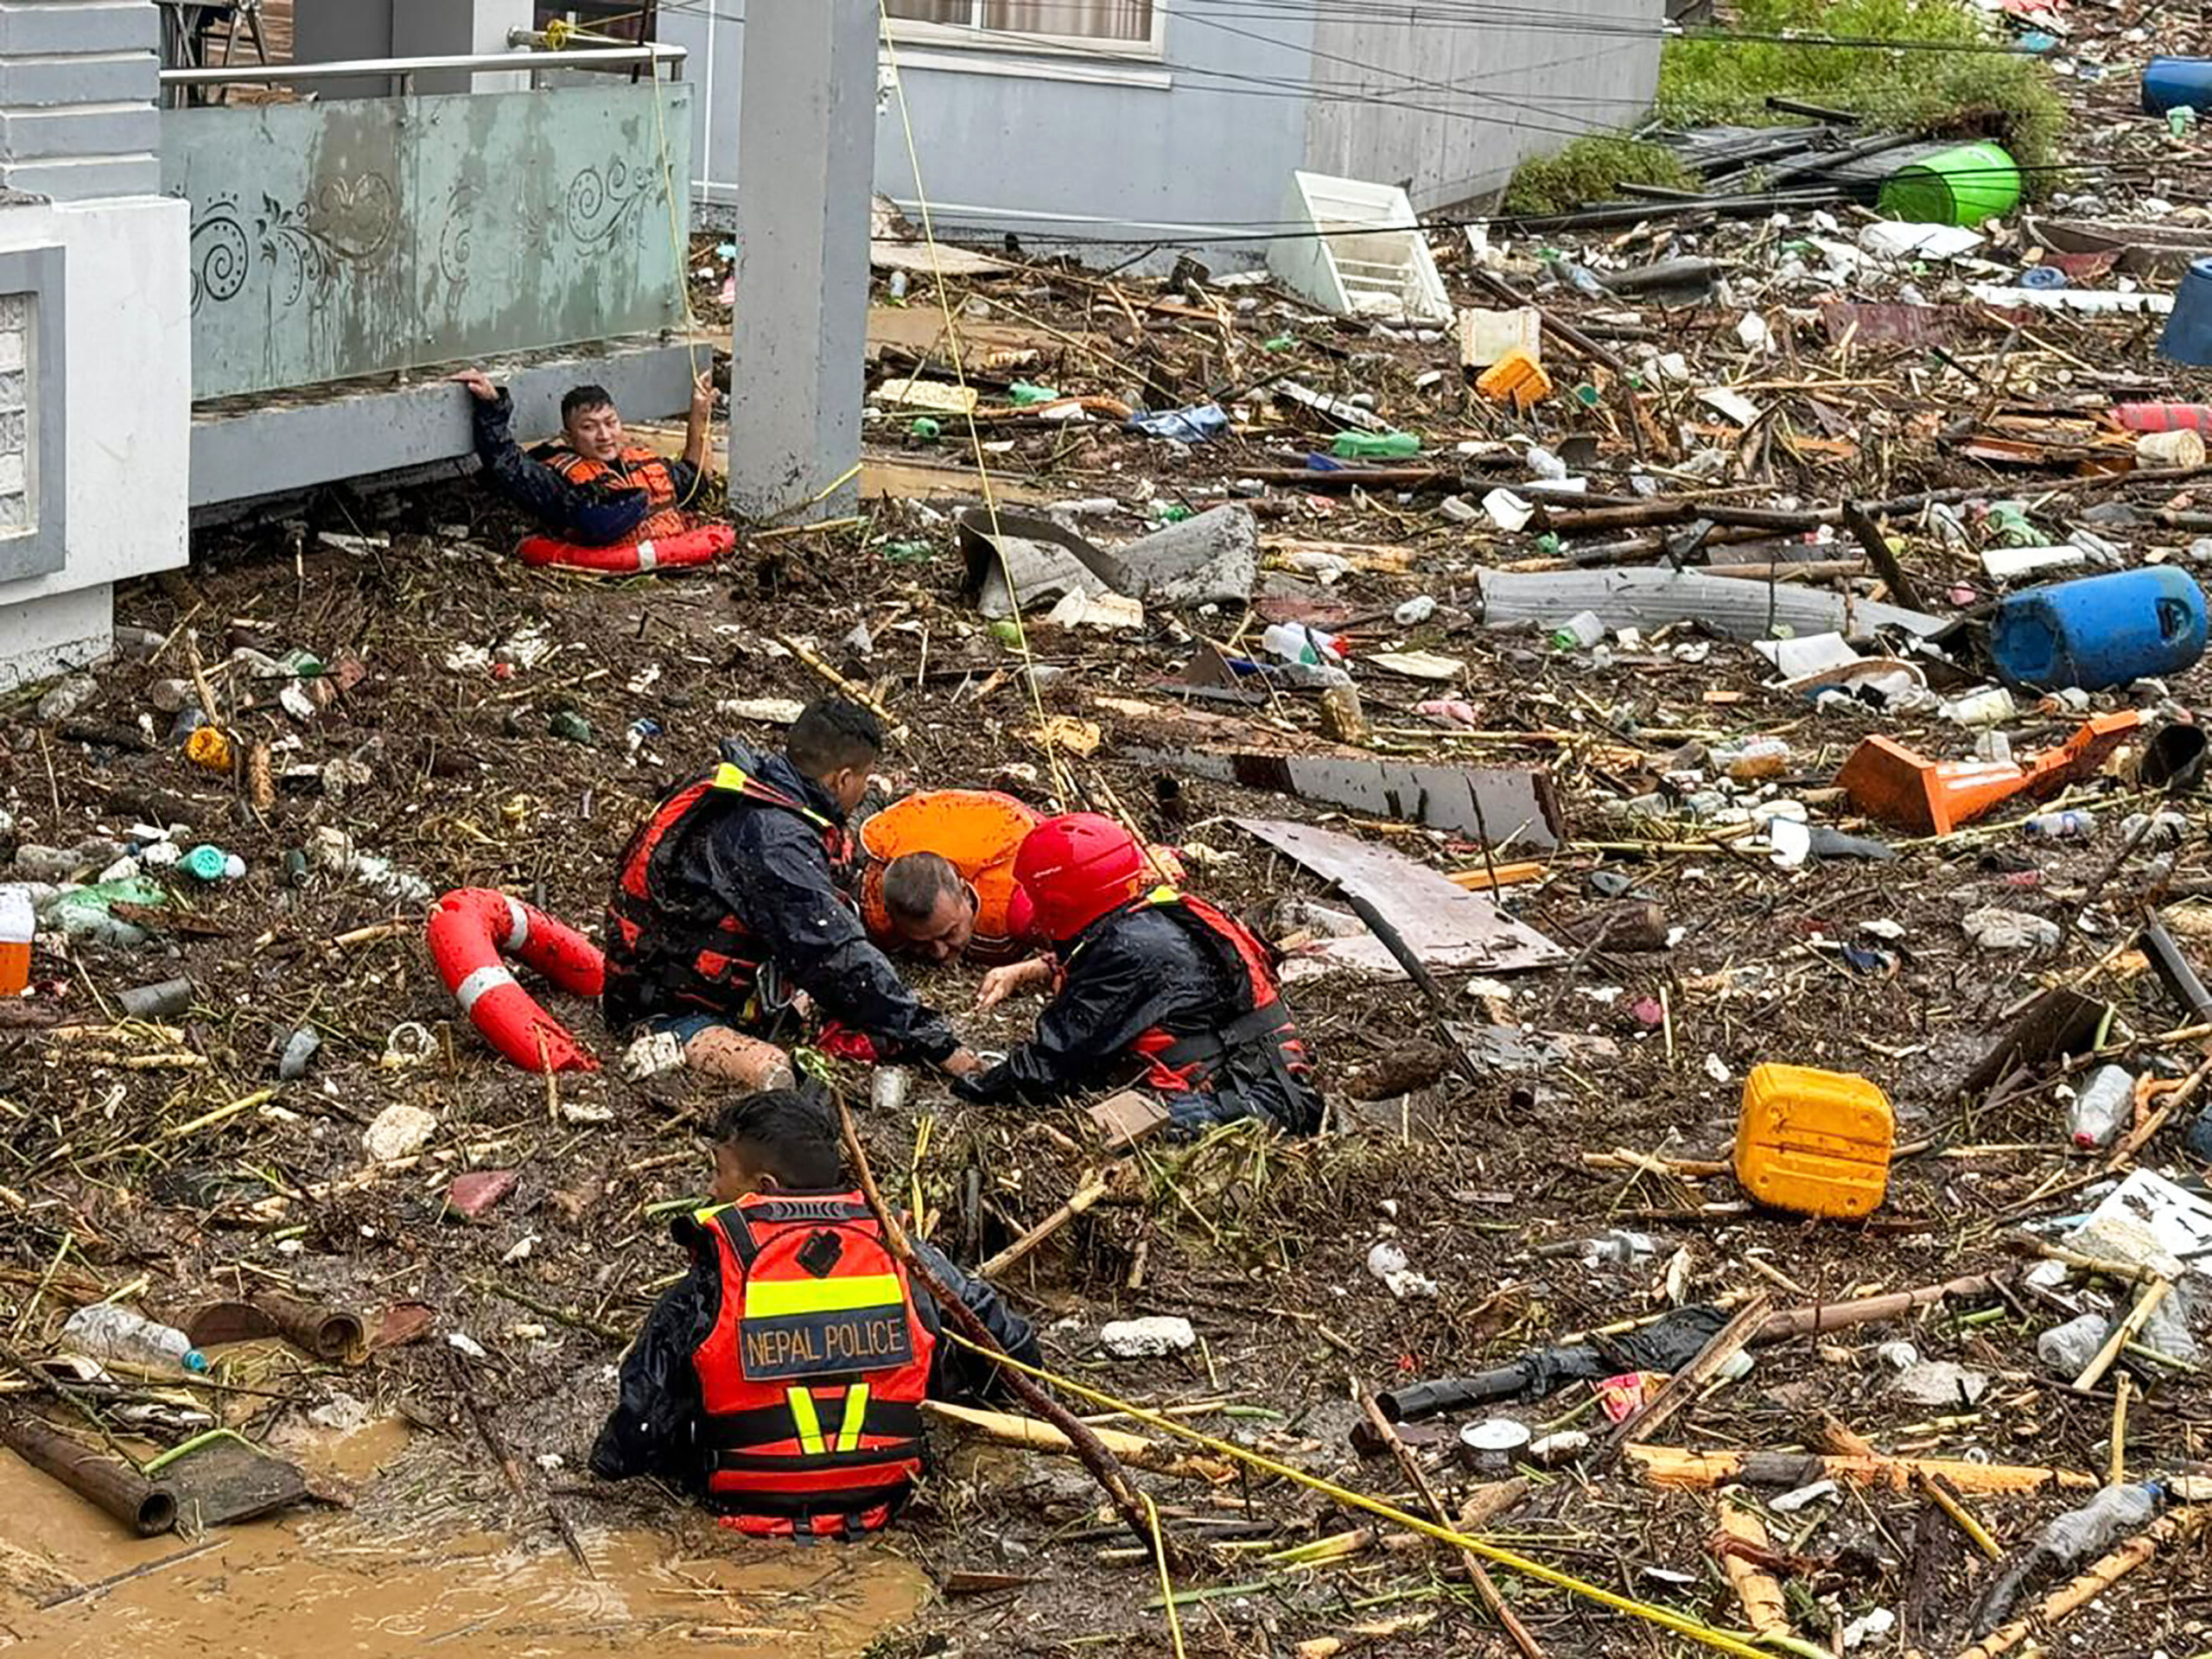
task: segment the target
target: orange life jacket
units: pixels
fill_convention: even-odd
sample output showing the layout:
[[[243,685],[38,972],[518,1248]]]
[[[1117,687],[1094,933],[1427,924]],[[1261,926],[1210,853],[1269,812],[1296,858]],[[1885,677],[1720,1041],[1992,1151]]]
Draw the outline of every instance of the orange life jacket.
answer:
[[[1122,907],[1121,913],[1151,908],[1175,920],[1231,974],[1238,1014],[1217,1031],[1179,1035],[1156,1025],[1141,1033],[1130,1043],[1130,1052],[1146,1063],[1143,1084],[1167,1093],[1210,1090],[1224,1070],[1266,1072],[1275,1077],[1293,1103],[1306,1095],[1312,1067],[1289,1008],[1282,998],[1267,948],[1243,925],[1205,899],[1162,886]]]
[[[985,961],[1010,955],[1030,929],[1030,906],[1012,873],[1022,839],[1041,821],[1040,815],[1012,796],[993,791],[949,790],[912,794],[867,819],[860,827],[859,842],[867,861],[861,873],[860,895],[865,925],[878,939],[890,939],[894,932],[882,898],[882,880],[889,861],[908,854],[926,851],[945,857],[976,894],[977,910],[970,954]]]
[[[774,982],[771,961],[757,938],[721,906],[702,897],[685,903],[672,892],[665,853],[680,842],[699,817],[753,805],[795,813],[818,830],[834,873],[842,879],[851,862],[844,827],[732,763],[725,762],[665,799],[632,836],[618,862],[605,937],[606,978],[610,988],[633,985],[649,995],[625,999],[664,1008],[672,1002],[734,1017],[747,1026],[760,1026],[787,1006],[789,999]]]
[[[894,1515],[925,1465],[922,1413],[936,1338],[917,1313],[906,1274],[861,1192],[823,1196],[757,1195],[697,1212],[679,1230],[701,1269],[713,1275],[714,1325],[690,1356],[701,1389],[709,1504],[735,1529],[760,1535],[844,1535],[880,1528]]]
[[[646,518],[614,545],[631,545],[645,540],[677,536],[689,529],[689,521],[677,506],[678,492],[673,473],[662,455],[640,446],[630,446],[619,453],[617,464],[591,460],[563,444],[555,443],[540,452],[540,459],[568,481],[582,488],[643,489],[651,509]]]

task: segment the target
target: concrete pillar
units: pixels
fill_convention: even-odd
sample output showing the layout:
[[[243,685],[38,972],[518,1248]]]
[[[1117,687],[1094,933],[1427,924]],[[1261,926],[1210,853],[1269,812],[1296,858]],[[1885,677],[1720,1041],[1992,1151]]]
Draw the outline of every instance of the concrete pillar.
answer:
[[[830,487],[859,461],[874,136],[877,0],[750,0],[746,10],[737,169],[738,254],[729,447],[729,499],[740,513],[797,524],[848,515],[858,504],[857,478]]]

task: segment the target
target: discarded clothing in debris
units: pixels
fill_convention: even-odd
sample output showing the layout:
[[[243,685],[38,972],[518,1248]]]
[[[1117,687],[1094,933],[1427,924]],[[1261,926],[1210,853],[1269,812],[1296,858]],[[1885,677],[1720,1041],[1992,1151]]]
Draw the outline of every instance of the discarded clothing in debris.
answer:
[[[942,1059],[959,1046],[950,1024],[919,1001],[868,935],[844,887],[850,879],[851,854],[836,800],[780,755],[759,756],[734,740],[723,741],[723,765],[669,797],[633,837],[620,859],[608,914],[604,1007],[609,1027],[620,1033],[658,1014],[703,1013],[722,1016],[752,1035],[770,1036],[791,1006],[788,989],[805,990],[823,1013],[871,1037],[882,1057]]]
[[[1205,442],[1227,430],[1229,424],[1228,414],[1217,404],[1210,403],[1176,410],[1137,415],[1129,423],[1131,429],[1149,436],[1194,443]]]
[[[1439,1379],[1381,1394],[1376,1398],[1385,1415],[1394,1421],[1410,1421],[1501,1400],[1542,1398],[1573,1381],[1592,1381],[1630,1370],[1678,1371],[1693,1359],[1728,1322],[1728,1312],[1705,1304],[1679,1309],[1649,1325],[1620,1336],[1530,1351],[1503,1367],[1474,1375]]]
[[[857,1419],[845,1412],[854,1446],[839,1446],[830,1467],[805,1469],[805,1431],[781,1401],[750,1413],[732,1408],[748,1388],[739,1346],[743,1325],[787,1326],[807,1320],[804,1288],[817,1284],[847,1291],[872,1281],[814,1273],[806,1252],[823,1237],[849,1246],[837,1253],[892,1276],[918,1329],[908,1365],[921,1371],[927,1398],[974,1402],[998,1386],[996,1367],[942,1335],[942,1311],[893,1260],[886,1269],[875,1223],[861,1192],[772,1192],[678,1219],[673,1231],[692,1253],[691,1269],[662,1296],[621,1366],[618,1403],[601,1427],[590,1455],[593,1472],[610,1480],[653,1475],[742,1518],[747,1529],[817,1530],[815,1514],[841,1522],[840,1497],[853,1503],[859,1529],[880,1524],[903,1497],[921,1452],[918,1400],[887,1401],[884,1393],[913,1394],[915,1380],[895,1367],[872,1371],[874,1390],[854,1390],[849,1357],[825,1381],[866,1401]],[[1040,1363],[1034,1329],[987,1283],[963,1273],[933,1247],[917,1238],[912,1248],[931,1272],[981,1319],[1007,1353],[1027,1364]],[[856,1451],[888,1448],[881,1469],[900,1451],[909,1472],[856,1492],[832,1491],[838,1471],[852,1471]],[[757,1319],[753,1295],[740,1297],[741,1319],[723,1321],[721,1312],[755,1270],[795,1307],[791,1316]],[[775,1247],[778,1234],[800,1233],[796,1264],[808,1269],[804,1277],[768,1271],[793,1255]],[[772,1459],[786,1468],[765,1470],[761,1446],[796,1439],[798,1454]],[[851,1298],[833,1293],[816,1304],[824,1314],[849,1310]],[[763,1411],[779,1413],[775,1429],[747,1431]],[[733,1218],[753,1251],[749,1259],[731,1233]],[[836,1418],[825,1415],[822,1427],[847,1440]],[[738,1435],[753,1454],[732,1456]]]
[[[680,505],[696,498],[701,480],[696,468],[637,445],[627,446],[612,463],[591,461],[556,441],[524,455],[512,435],[512,400],[503,388],[495,402],[470,399],[476,451],[487,478],[497,492],[563,540],[586,546],[608,546],[680,534],[690,526]]]
[[[1307,1079],[1308,1062],[1261,944],[1248,931],[1203,902],[1164,889],[1103,915],[1077,935],[1062,961],[1059,992],[1039,1018],[1036,1033],[995,1066],[953,1082],[954,1092],[970,1101],[1045,1103],[1092,1088],[1117,1086],[1140,1066],[1143,1085],[1160,1093],[1178,1122],[1194,1128],[1235,1116],[1262,1116],[1293,1132],[1310,1133],[1320,1124],[1321,1105]]]

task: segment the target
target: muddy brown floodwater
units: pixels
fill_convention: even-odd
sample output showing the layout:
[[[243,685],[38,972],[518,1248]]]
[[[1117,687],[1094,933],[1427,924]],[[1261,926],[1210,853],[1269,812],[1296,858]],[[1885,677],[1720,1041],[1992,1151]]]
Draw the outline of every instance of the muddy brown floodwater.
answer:
[[[174,1534],[139,1540],[10,1454],[0,1456],[0,1649],[45,1659],[130,1659],[202,1649],[233,1659],[393,1659],[425,1654],[497,1652],[505,1659],[563,1659],[636,1649],[645,1638],[680,1643],[687,1652],[737,1659],[849,1659],[880,1631],[912,1618],[927,1586],[917,1567],[879,1547],[798,1549],[747,1542],[672,1510],[666,1530],[578,1529],[594,1573],[588,1577],[563,1551],[528,1549],[505,1535],[437,1527],[396,1533],[372,1483],[353,1514],[300,1513],[188,1541]],[[391,1460],[407,1443],[404,1426],[374,1422],[309,1461],[358,1479]]]

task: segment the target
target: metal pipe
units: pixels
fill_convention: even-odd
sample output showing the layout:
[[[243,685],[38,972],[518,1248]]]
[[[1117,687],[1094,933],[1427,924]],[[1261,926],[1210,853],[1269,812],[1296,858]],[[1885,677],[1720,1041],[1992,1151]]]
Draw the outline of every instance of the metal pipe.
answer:
[[[176,1517],[176,1502],[170,1488],[149,1480],[131,1465],[96,1452],[29,1416],[12,1413],[0,1419],[0,1440],[23,1459],[145,1537],[172,1529]]]
[[[486,73],[517,72],[545,67],[584,68],[670,64],[677,79],[689,52],[683,47],[658,43],[643,45],[545,52],[512,52],[189,68],[162,69],[158,75],[162,86],[171,87],[251,83],[290,83],[366,76],[391,78],[420,73],[461,70]]]

